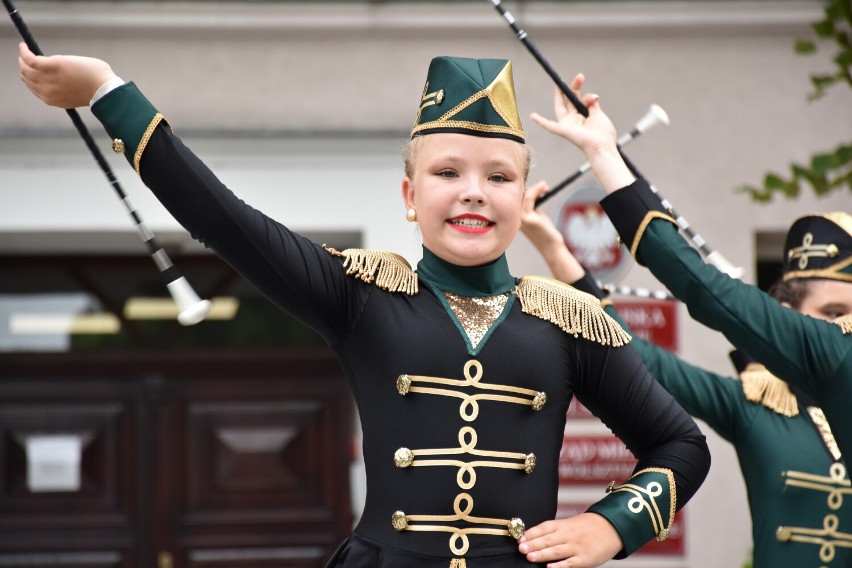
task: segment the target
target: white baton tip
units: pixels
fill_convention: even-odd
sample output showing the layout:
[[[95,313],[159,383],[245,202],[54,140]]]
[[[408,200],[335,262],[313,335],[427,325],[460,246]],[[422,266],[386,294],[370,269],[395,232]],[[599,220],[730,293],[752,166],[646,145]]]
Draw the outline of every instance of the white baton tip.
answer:
[[[205,318],[211,307],[211,302],[208,300],[201,300],[185,278],[182,276],[167,285],[169,291],[179,308],[178,322],[182,325],[187,326],[197,324]]]
[[[636,123],[635,128],[638,132],[643,132],[661,123],[666,125],[670,124],[668,116],[666,112],[662,108],[657,105],[651,105],[651,106],[645,115]]]
[[[716,251],[712,251],[706,258],[706,261],[718,269],[732,278],[735,279],[741,280],[744,274],[744,269],[741,267],[736,267],[720,254]]]

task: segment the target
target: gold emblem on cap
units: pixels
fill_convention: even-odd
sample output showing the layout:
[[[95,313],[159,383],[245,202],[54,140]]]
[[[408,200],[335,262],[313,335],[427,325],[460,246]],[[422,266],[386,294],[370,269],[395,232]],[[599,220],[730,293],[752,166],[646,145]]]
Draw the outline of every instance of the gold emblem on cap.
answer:
[[[397,450],[394,455],[394,462],[396,466],[400,468],[404,468],[408,467],[413,463],[414,459],[414,455],[412,451],[408,448],[402,447]]]
[[[839,253],[839,247],[833,243],[825,244],[827,245],[813,243],[814,238],[813,234],[809,232],[804,235],[801,246],[792,248],[788,252],[788,262],[797,258],[799,259],[798,266],[801,271],[808,267],[809,257],[818,257],[835,258]]]
[[[439,105],[442,103],[445,97],[445,93],[443,89],[440,89],[436,94],[435,99],[435,103]]]
[[[518,539],[524,535],[525,531],[525,525],[523,521],[519,518],[515,517],[510,520],[507,528],[509,533],[513,538]]]
[[[123,140],[119,138],[115,138],[112,142],[112,150],[118,154],[122,154],[125,150],[125,144]]]
[[[405,530],[408,525],[408,521],[407,517],[404,512],[400,511],[395,511],[392,516],[392,525],[395,530],[400,532]]]

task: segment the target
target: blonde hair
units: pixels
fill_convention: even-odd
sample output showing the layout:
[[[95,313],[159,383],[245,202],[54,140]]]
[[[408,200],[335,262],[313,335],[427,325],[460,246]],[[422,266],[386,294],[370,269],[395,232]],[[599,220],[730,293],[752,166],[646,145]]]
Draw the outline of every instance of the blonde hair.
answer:
[[[413,179],[416,166],[417,157],[424,142],[427,136],[416,136],[409,141],[403,148],[402,153],[404,164],[404,172],[407,177]],[[532,164],[532,152],[530,147],[524,143],[516,142],[516,145],[523,174],[523,180],[525,184]]]

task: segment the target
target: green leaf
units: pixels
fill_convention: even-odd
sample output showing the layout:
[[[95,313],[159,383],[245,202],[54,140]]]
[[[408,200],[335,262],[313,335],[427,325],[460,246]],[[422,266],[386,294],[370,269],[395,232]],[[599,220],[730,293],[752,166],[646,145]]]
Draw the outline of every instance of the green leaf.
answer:
[[[813,28],[818,37],[824,38],[828,38],[833,35],[835,30],[833,20],[827,19],[822,21],[811,24]]]
[[[797,39],[794,44],[794,50],[796,54],[801,55],[808,55],[816,53],[817,50],[816,45],[813,41],[809,40]]]

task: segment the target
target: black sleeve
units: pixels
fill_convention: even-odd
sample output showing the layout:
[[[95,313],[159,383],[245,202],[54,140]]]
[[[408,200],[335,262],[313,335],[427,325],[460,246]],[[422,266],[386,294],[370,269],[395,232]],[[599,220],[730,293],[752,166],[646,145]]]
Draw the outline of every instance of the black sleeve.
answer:
[[[681,508],[695,493],[703,482],[709,470],[710,456],[705,438],[692,418],[652,376],[633,349],[608,347],[588,342],[582,342],[589,347],[578,355],[583,367],[577,397],[591,411],[622,441],[638,460],[636,471],[651,468],[668,468],[674,473],[677,492],[677,509]]]
[[[338,258],[238,199],[162,122],[150,138],[140,163],[140,173],[143,181],[176,219],[196,239],[213,250],[274,303],[318,332],[330,344],[335,344],[351,329],[364,302],[371,289],[346,276]]]

